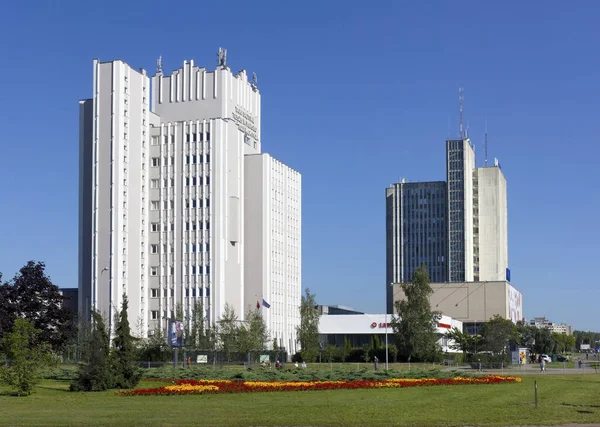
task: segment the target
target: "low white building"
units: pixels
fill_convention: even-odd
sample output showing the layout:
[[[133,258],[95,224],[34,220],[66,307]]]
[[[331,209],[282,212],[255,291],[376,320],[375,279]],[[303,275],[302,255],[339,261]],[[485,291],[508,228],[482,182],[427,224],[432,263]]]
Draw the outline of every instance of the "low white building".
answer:
[[[395,342],[394,332],[391,324],[392,316],[384,314],[351,314],[349,315],[321,315],[319,321],[319,326],[320,342],[324,345],[332,344],[338,347],[343,347],[347,339],[352,347],[360,347],[364,344],[369,344],[375,335],[378,337],[380,343],[384,346],[387,335],[389,345]],[[455,327],[462,331],[463,326],[461,321],[452,318],[448,316],[442,315],[437,325],[437,332],[439,336],[439,342],[443,352],[459,352],[449,346],[453,343],[449,342],[445,336],[447,332]]]

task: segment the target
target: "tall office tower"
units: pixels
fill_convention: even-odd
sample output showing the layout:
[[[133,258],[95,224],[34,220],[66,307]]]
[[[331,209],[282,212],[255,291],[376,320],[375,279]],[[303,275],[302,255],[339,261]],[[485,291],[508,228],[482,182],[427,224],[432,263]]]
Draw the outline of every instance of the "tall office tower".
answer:
[[[94,60],[93,98],[80,102],[79,265],[79,306],[87,317],[91,306],[105,314],[109,329],[113,330],[114,309],[120,306],[123,292],[127,293],[131,302],[130,317],[133,326],[141,318],[147,303],[145,296],[148,285],[146,253],[149,244],[147,231],[148,215],[148,154],[151,123],[158,123],[149,111],[149,80],[145,72],[135,71],[122,61],[102,62]]]
[[[246,251],[245,262],[245,300],[249,303],[255,303],[262,308],[265,320],[272,335],[277,341],[280,348],[285,347],[292,353],[296,353],[296,329],[300,323],[301,271],[301,178],[300,174],[267,154],[266,153],[245,156],[245,180],[247,184],[244,210],[247,247],[252,248]]]
[[[506,180],[496,160],[494,166],[476,168],[474,175],[474,183],[478,188],[478,196],[475,202],[478,206],[476,220],[478,224],[474,231],[478,234],[477,244],[475,248],[474,270],[475,280],[486,281],[498,281],[511,280],[507,277],[508,261],[507,220],[507,185]]]
[[[260,96],[255,77],[249,82],[245,70],[232,74],[226,63],[226,51],[220,49],[218,67],[211,71],[187,61],[170,75],[164,75],[160,58],[155,76],[149,81],[144,70],[137,72],[121,61],[102,63],[94,61],[94,98],[80,102],[80,307],[92,307],[107,315],[110,323],[124,293],[128,294],[130,319],[136,333],[142,337],[157,328],[165,328],[168,319],[175,317],[176,304],[181,304],[186,318],[196,303],[202,303],[206,321],[211,324],[220,318],[226,304],[230,304],[242,321],[247,308],[244,271],[246,251],[256,250],[247,244],[244,211],[245,193],[250,185],[245,180],[245,156],[261,153],[260,126]],[[290,243],[283,250],[300,251]]]
[[[386,190],[386,306],[387,313],[393,313],[393,305],[392,284],[410,281],[414,271],[423,264],[426,264],[432,282],[447,282],[447,231],[446,222],[447,206],[446,201],[447,191],[445,182],[419,182],[411,183],[404,181],[394,184]]]
[[[448,281],[455,282],[474,281],[474,217],[476,213],[474,205],[473,179],[475,167],[475,154],[473,146],[468,138],[454,140],[446,140],[447,177],[448,235]]]

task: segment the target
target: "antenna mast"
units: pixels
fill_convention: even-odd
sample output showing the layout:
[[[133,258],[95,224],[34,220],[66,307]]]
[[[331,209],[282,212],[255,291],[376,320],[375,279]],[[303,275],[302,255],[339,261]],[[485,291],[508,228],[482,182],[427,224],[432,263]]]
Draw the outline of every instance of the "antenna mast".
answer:
[[[463,139],[463,88],[459,88],[459,102],[460,120],[459,131],[460,135],[460,139]]]
[[[485,165],[487,168],[488,164],[488,140],[487,123],[487,119],[485,122]]]

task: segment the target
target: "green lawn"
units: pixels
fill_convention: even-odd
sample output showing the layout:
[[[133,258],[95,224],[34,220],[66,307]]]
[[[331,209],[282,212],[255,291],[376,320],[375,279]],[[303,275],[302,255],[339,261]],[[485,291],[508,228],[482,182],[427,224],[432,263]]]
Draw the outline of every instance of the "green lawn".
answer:
[[[521,384],[477,385],[391,389],[350,390],[183,396],[119,397],[112,392],[92,393],[72,393],[67,391],[68,383],[48,380],[43,382],[32,396],[19,398],[0,394],[0,425],[24,426],[91,426],[95,425],[112,426],[231,426],[252,425],[277,426],[380,426],[521,425],[597,422],[600,418],[600,375],[585,375],[568,375],[524,376]],[[538,382],[539,408],[534,407],[533,380]],[[143,383],[139,386],[156,386],[156,383]]]

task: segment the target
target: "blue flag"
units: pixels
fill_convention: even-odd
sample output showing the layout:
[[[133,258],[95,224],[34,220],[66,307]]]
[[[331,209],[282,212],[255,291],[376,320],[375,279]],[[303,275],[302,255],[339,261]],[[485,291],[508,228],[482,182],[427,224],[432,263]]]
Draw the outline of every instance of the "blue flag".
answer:
[[[262,301],[262,305],[267,308],[270,308],[270,304],[268,302],[267,303],[263,297]]]

